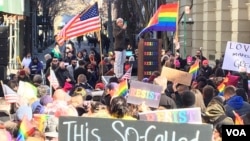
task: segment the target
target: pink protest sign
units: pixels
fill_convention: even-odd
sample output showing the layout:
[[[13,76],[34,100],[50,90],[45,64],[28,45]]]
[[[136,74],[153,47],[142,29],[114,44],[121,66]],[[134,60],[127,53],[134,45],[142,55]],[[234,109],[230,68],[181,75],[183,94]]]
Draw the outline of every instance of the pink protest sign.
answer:
[[[200,124],[202,123],[201,112],[200,108],[185,108],[181,109],[173,109],[165,110],[153,111],[141,113],[139,115],[140,120],[149,121],[158,121],[163,122],[180,123],[189,123]]]

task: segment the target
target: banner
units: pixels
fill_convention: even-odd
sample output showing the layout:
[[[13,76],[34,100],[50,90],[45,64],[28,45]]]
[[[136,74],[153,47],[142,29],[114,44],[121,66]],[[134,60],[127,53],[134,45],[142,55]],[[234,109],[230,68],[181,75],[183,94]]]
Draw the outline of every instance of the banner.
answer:
[[[59,141],[212,141],[212,125],[208,124],[188,124],[166,123],[143,121],[117,120],[113,119],[99,118],[72,117],[59,117]]]
[[[38,91],[36,87],[30,83],[29,82],[19,81],[19,86],[17,92],[22,98],[24,98],[29,101],[29,100],[36,99],[37,99],[37,95]]]
[[[161,75],[162,77],[166,77],[168,81],[170,81],[182,84],[188,86],[192,85],[191,84],[192,78],[192,74],[190,74],[190,73],[178,70],[166,67],[163,67],[162,70]]]
[[[189,123],[198,124],[202,124],[201,111],[201,109],[199,108],[184,108],[182,109],[173,109],[165,110],[153,111],[141,113],[139,113],[139,118],[140,120],[149,121],[169,122],[174,123]]]
[[[142,104],[143,101],[144,103],[150,107],[158,108],[159,104],[159,103],[161,96],[162,87],[160,86],[147,83],[145,83],[137,81],[131,81],[130,86],[129,94],[127,100],[128,103],[131,103],[137,105]]]
[[[225,53],[224,58],[222,69],[228,70],[235,71],[239,72],[242,68],[246,68],[247,72],[250,73],[250,44],[239,43],[237,42],[228,41],[227,44]]]

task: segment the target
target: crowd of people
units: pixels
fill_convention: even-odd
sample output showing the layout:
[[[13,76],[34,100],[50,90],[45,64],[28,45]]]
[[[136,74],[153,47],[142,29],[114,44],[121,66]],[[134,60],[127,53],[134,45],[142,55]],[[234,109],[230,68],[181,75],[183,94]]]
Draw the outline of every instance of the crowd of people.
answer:
[[[199,70],[191,86],[188,86],[174,82],[168,81],[160,76],[160,70],[156,70],[151,76],[140,80],[145,83],[149,83],[162,86],[162,90],[158,109],[150,107],[144,103],[137,105],[127,103],[126,97],[117,95],[119,84],[123,80],[122,76],[130,67],[130,61],[137,61],[138,52],[130,58],[126,58],[125,61],[116,62],[117,57],[123,57],[124,48],[117,48],[114,54],[109,52],[106,56],[102,56],[92,47],[89,52],[85,49],[78,51],[74,48],[74,43],[68,42],[63,52],[60,51],[60,47],[56,44],[51,53],[44,56],[46,61],[45,68],[41,63],[37,57],[33,56],[29,53],[23,58],[22,64],[23,68],[16,74],[12,74],[9,79],[3,82],[14,91],[17,92],[20,81],[31,83],[37,88],[37,97],[31,99],[19,98],[16,102],[10,103],[6,102],[5,98],[2,98],[0,103],[6,112],[9,118],[0,117],[0,133],[3,140],[14,140],[19,137],[20,125],[25,118],[31,125],[25,136],[25,140],[58,140],[58,117],[65,116],[92,117],[131,120],[140,120],[138,115],[142,112],[161,110],[184,108],[200,107],[201,111],[201,116],[204,123],[212,124],[214,128],[213,137],[213,141],[221,141],[221,129],[222,125],[234,125],[236,120],[235,113],[241,116],[243,124],[250,124],[250,118],[249,89],[248,85],[249,75],[243,68],[241,72],[226,71],[222,69],[223,58],[215,61],[216,65],[212,68],[207,58],[202,55],[202,51],[198,50],[195,56],[188,56],[183,59],[178,52],[174,53],[163,50],[161,62],[162,66],[168,67],[188,72],[190,68],[195,62],[199,61]],[[42,129],[38,129],[38,124],[35,119],[40,115],[49,115]],[[52,87],[51,74],[53,70],[59,85],[56,87]],[[221,95],[217,87],[223,82],[225,82],[226,87]],[[101,79],[103,75],[108,75],[112,77],[105,84]],[[96,91],[101,91],[102,95],[91,95]],[[120,18],[117,23],[124,22]],[[121,24],[120,28],[127,28]]]

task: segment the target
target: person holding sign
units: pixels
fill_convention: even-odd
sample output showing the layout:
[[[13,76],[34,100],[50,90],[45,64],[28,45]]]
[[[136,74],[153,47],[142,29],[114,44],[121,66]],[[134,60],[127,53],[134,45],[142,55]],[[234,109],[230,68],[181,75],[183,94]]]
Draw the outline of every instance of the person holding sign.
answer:
[[[115,40],[114,45],[115,55],[114,72],[117,78],[121,77],[123,74],[124,64],[126,60],[126,53],[125,36],[125,31],[127,27],[127,24],[124,24],[124,20],[122,18],[118,18],[116,21],[116,27],[115,25],[113,33]]]

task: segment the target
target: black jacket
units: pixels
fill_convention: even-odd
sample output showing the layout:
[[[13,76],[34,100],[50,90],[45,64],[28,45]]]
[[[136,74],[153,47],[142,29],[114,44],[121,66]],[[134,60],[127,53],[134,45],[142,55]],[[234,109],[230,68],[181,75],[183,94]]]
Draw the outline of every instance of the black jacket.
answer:
[[[115,39],[114,42],[114,50],[117,51],[122,51],[126,49],[125,40],[125,30],[117,26],[115,26],[113,31],[114,39]]]

